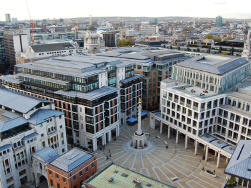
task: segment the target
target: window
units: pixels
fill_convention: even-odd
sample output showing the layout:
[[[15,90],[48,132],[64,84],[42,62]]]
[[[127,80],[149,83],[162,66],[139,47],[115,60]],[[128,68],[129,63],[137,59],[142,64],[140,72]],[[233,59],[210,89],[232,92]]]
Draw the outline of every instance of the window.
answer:
[[[50,183],[52,187],[53,185],[53,180],[50,180]]]
[[[88,166],[85,170],[85,172],[88,172]]]
[[[57,184],[57,188],[60,188],[60,184]]]
[[[82,176],[83,174],[81,170],[79,173],[79,176]]]
[[[73,176],[73,180],[76,180],[76,176]]]

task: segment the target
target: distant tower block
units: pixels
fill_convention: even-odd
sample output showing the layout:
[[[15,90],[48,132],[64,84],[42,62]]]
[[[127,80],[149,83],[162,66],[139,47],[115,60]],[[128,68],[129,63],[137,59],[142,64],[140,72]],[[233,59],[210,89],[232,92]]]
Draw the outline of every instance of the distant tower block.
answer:
[[[132,144],[134,148],[138,149],[142,149],[147,146],[147,140],[145,134],[142,130],[141,125],[141,110],[142,112],[141,98],[139,98],[138,113],[138,126],[137,131],[135,131],[134,135],[132,137]]]
[[[90,15],[89,18],[89,25],[92,25],[92,15]]]
[[[251,59],[251,49],[250,42],[251,34],[251,30],[249,30],[247,36],[247,38],[244,44],[243,52],[242,53],[242,57],[248,60],[249,59]]]

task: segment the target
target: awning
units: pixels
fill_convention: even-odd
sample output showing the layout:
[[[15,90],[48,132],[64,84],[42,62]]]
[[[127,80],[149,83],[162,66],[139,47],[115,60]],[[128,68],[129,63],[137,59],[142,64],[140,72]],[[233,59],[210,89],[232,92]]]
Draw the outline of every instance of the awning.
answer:
[[[137,121],[137,119],[135,118],[129,118],[128,117],[127,122],[132,123],[138,122]]]
[[[141,112],[141,116],[143,117],[147,115],[147,112]]]

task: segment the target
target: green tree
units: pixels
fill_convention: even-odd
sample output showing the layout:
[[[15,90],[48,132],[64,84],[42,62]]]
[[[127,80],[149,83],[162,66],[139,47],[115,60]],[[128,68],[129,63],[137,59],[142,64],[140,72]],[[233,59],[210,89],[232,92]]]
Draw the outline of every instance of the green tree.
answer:
[[[227,52],[224,51],[219,54],[223,55],[228,55]]]
[[[213,39],[214,38],[212,34],[207,34],[206,33],[205,38],[209,39]]]
[[[218,36],[216,37],[215,37],[212,39],[216,42],[221,42],[223,40]]]
[[[135,44],[134,43],[131,39],[121,39],[123,40],[119,40],[117,44],[118,48],[119,47],[131,46]]]
[[[225,41],[230,40],[231,40],[235,39],[230,36],[229,36],[224,39]]]

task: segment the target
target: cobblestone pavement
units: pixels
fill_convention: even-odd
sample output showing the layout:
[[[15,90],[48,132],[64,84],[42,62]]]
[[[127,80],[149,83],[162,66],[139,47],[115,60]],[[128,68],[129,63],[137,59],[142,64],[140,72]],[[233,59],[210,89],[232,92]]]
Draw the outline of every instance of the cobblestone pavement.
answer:
[[[202,161],[203,149],[198,147],[198,155],[194,155],[194,147],[192,142],[188,142],[188,149],[185,149],[184,144],[184,138],[180,138],[178,144],[175,143],[175,137],[173,134],[170,139],[167,139],[167,133],[164,132],[160,135],[158,130],[154,130],[149,127],[149,119],[144,119],[142,123],[143,131],[151,134],[147,136],[150,143],[148,148],[140,151],[129,148],[131,138],[137,126],[121,126],[120,135],[115,142],[113,141],[107,145],[105,149],[96,151],[95,153],[98,158],[98,169],[101,170],[112,162],[126,168],[128,168],[137,172],[153,178],[167,184],[182,188],[220,188],[225,180],[224,169],[226,165],[223,158],[220,163],[220,168],[216,168],[216,159],[213,155],[209,155],[209,162]],[[215,170],[217,177],[213,177],[201,170],[203,168],[210,169],[211,171]],[[109,152],[111,153],[111,158],[107,159]],[[168,149],[166,149],[165,140],[168,144]],[[173,181],[171,180],[177,176],[177,180]]]

